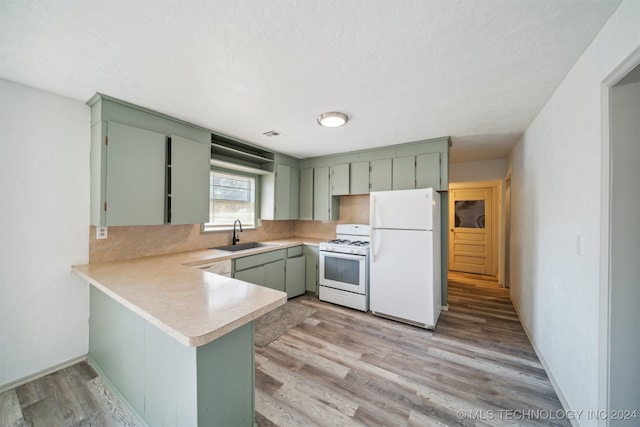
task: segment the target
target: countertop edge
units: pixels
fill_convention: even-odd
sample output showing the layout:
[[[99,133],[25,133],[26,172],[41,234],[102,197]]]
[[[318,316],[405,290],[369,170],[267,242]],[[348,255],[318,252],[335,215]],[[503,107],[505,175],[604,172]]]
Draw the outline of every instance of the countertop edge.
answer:
[[[262,242],[272,245],[266,247],[262,247],[235,252],[217,251],[213,248],[209,249],[202,249],[179,253],[138,258],[133,258],[110,262],[70,266],[73,273],[80,277],[111,298],[183,345],[189,347],[198,347],[203,346],[275,309],[287,302],[286,293],[282,292],[269,298],[265,304],[202,335],[191,335],[179,331],[148,311],[132,302],[128,299],[104,284],[98,278],[90,276],[90,268],[106,264],[113,265],[121,262],[130,263],[139,261],[148,262],[152,258],[165,258],[169,263],[174,263],[177,268],[181,267],[189,269],[214,262],[239,258],[304,245],[317,246],[321,240],[313,238],[294,238],[296,237]]]
[[[98,289],[142,318],[158,328],[165,333],[173,338],[177,341],[185,346],[193,347],[190,343],[192,339],[180,333],[170,326],[153,316],[148,312],[142,309],[119,295],[86,274],[72,266],[72,271],[79,276],[87,281]]]
[[[184,344],[190,347],[199,347],[205,345],[226,334],[250,322],[280,306],[284,305],[287,301],[286,293],[281,299],[267,305],[260,309],[255,311],[232,322],[207,334],[197,337],[188,338],[188,343]]]

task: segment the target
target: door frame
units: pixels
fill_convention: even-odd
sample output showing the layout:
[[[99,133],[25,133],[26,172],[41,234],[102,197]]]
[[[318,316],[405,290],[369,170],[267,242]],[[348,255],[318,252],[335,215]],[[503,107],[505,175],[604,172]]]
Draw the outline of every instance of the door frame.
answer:
[[[598,371],[598,407],[608,413],[610,408],[610,390],[611,368],[610,364],[611,340],[610,332],[611,324],[611,291],[612,285],[611,272],[611,212],[613,208],[611,195],[612,175],[611,98],[611,91],[614,85],[640,64],[640,47],[638,47],[623,61],[602,81],[601,88],[602,134],[601,157],[601,197],[600,246],[599,309],[599,335],[598,356],[599,362]],[[608,426],[610,420],[606,417],[598,422],[598,426]]]
[[[490,237],[492,249],[491,260],[493,274],[490,276],[495,276],[500,284],[504,284],[501,272],[503,263],[502,262],[504,250],[501,244],[502,228],[502,180],[489,180],[485,181],[462,182],[450,183],[448,187],[449,191],[454,190],[459,190],[479,188],[492,188],[493,192],[493,207],[494,216],[492,224],[492,232]],[[454,198],[449,196],[449,212],[455,212],[455,208],[453,200]],[[451,233],[449,230],[447,240],[450,248],[451,246]]]

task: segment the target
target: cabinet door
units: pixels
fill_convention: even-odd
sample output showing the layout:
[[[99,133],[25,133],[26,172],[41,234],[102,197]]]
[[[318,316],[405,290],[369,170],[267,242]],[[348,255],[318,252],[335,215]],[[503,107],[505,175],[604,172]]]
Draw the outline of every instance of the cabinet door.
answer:
[[[305,256],[306,261],[305,282],[305,287],[306,291],[312,293],[316,295],[318,294],[318,270],[319,252],[319,248],[316,246],[303,245],[303,253]]]
[[[418,155],[416,158],[416,188],[427,188],[431,187],[437,190],[442,190],[440,176],[440,153],[432,153],[428,154]]]
[[[289,204],[289,219],[298,219],[299,215],[299,170],[295,168],[290,168],[290,181]]]
[[[350,194],[369,194],[369,168],[370,166],[368,161],[364,162],[358,162],[350,164]]]
[[[285,261],[283,258],[282,260],[270,263],[264,265],[264,280],[263,285],[267,287],[281,291],[285,291]]]
[[[313,219],[313,184],[314,182],[313,177],[314,173],[312,168],[304,169],[300,171],[299,200],[299,219],[305,220],[309,220]]]
[[[286,290],[288,298],[289,298],[301,295],[305,293],[305,279],[306,259],[303,255],[298,257],[290,258],[286,259]]]
[[[392,189],[392,159],[383,159],[371,161],[370,182],[370,191],[384,191]]]
[[[349,195],[349,164],[340,164],[342,165],[331,166],[331,194],[335,196],[336,195]]]
[[[289,219],[290,209],[289,211],[290,193],[290,189],[291,169],[288,165],[278,164],[276,165],[275,188],[275,219],[280,220]]]
[[[165,135],[113,122],[108,122],[107,167],[107,193],[106,226],[143,225],[157,225],[165,223],[165,198],[166,143],[167,139]]]
[[[210,146],[184,138],[171,135],[171,142],[170,193],[168,198],[170,205],[168,221],[172,224],[194,224],[207,222],[209,214],[209,196]]]
[[[329,185],[329,167],[313,168],[314,175],[313,188],[313,220],[329,220],[330,218],[329,204],[330,200]]]
[[[392,189],[394,190],[415,189],[415,157],[411,156],[409,157],[394,158],[392,166]]]
[[[235,272],[234,277],[236,279],[251,283],[258,285],[264,285],[265,279],[265,269],[263,265],[259,266],[240,271]]]

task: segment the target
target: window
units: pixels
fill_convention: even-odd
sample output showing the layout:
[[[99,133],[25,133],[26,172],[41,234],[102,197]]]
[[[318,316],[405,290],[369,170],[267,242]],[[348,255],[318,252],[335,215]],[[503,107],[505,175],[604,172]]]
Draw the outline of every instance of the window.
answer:
[[[235,220],[239,219],[244,227],[255,227],[256,209],[256,177],[228,171],[211,170],[210,179],[209,222],[204,225],[204,230],[211,231],[218,229],[228,229],[232,227]]]

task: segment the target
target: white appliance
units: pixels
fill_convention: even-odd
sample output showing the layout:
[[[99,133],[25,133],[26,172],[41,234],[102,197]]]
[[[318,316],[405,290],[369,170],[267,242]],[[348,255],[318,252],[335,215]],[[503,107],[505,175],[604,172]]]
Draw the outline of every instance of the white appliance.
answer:
[[[441,261],[440,228],[440,195],[431,188],[425,189],[374,192],[370,193],[371,246],[370,255],[370,307],[373,314],[429,329],[434,329],[441,311]]]
[[[370,226],[362,224],[338,224],[336,229],[337,239],[320,243],[319,248],[319,299],[328,302],[345,306],[368,312],[369,306],[368,292],[369,288],[369,254]]]

